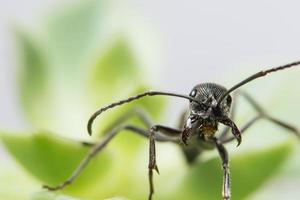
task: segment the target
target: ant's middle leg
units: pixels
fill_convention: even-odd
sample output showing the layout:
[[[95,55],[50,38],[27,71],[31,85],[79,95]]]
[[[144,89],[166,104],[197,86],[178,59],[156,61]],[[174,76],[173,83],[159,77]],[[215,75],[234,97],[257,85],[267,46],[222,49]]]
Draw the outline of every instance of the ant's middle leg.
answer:
[[[137,117],[147,129],[150,129],[153,124],[152,120],[150,118],[144,110],[138,107],[135,107],[126,112],[118,118],[103,131],[106,134],[110,132],[110,130],[114,129],[115,127],[119,126],[124,123],[130,119],[134,117]],[[126,128],[127,129],[137,133],[148,138],[149,137],[149,133],[143,129],[135,126],[127,125]],[[96,145],[96,143],[92,142],[82,141],[84,142],[79,142],[84,146],[91,147]],[[163,141],[165,139],[162,137],[158,136],[158,139]]]
[[[300,133],[297,128],[290,124],[279,119],[275,118],[271,116],[267,113],[264,110],[250,95],[244,92],[242,94],[243,96],[249,103],[258,113],[262,115],[262,118],[264,118],[269,121],[279,126],[292,132],[300,139]]]
[[[92,158],[93,158],[120,132],[123,130],[129,130],[135,133],[148,138],[150,136],[149,131],[132,125],[119,125],[115,127],[114,127],[109,131],[105,134],[103,140],[100,142],[95,144],[87,142],[82,142],[83,145],[89,146],[93,146],[88,155],[83,159],[79,165],[68,179],[64,182],[56,187],[44,186],[43,187],[53,191],[63,189],[65,186],[70,185],[86,166]],[[145,125],[151,126],[151,123],[141,110],[134,110],[134,111],[127,113],[123,116],[122,116],[116,121],[119,123],[125,122],[127,119],[135,115],[135,114],[143,121]],[[167,137],[169,136],[163,134],[159,135],[158,134],[154,136],[157,141],[170,141],[174,142],[179,141],[179,136],[176,140],[176,137]],[[172,129],[168,129],[169,132]]]
[[[102,150],[103,150],[106,145],[119,133],[123,130],[128,130],[132,131],[137,134],[147,137],[149,137],[150,136],[149,131],[144,130],[140,128],[136,127],[132,125],[121,125],[111,130],[109,133],[105,134],[105,136],[101,142],[94,145],[94,146],[89,153],[81,162],[74,172],[72,174],[66,181],[59,185],[54,187],[47,186],[43,186],[43,187],[52,191],[54,191],[62,189],[71,184],[78,176],[84,169],[90,161],[91,160]],[[161,135],[154,133],[155,134],[149,138],[155,138],[155,140],[164,142],[169,141],[174,142],[176,141],[175,139],[163,134]],[[163,126],[158,125],[153,127],[159,127],[160,130],[164,130]],[[171,128],[167,128],[169,129],[165,129],[168,131],[172,130]],[[180,140],[178,139],[177,139],[178,142]]]

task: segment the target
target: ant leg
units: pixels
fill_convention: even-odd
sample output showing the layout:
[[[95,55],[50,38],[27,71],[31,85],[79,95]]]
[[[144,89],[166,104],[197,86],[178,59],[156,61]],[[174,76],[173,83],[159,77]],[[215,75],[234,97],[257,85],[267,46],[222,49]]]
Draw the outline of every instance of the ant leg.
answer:
[[[149,185],[150,189],[149,193],[148,200],[152,200],[152,196],[154,192],[153,177],[153,169],[155,169],[159,174],[158,166],[157,168],[156,161],[156,153],[155,144],[154,131],[151,127],[149,141],[149,162],[148,167]]]
[[[154,193],[153,174],[153,170],[155,170],[159,175],[159,170],[156,163],[156,151],[155,147],[156,133],[159,132],[168,137],[172,136],[176,136],[178,140],[179,141],[181,133],[181,130],[172,128],[170,127],[159,125],[155,125],[150,128],[149,145],[149,162],[148,166],[149,184],[149,189],[150,189],[149,193],[148,200],[152,200],[152,197]]]
[[[107,133],[115,127],[116,127],[125,122],[131,118],[136,116],[146,127],[148,129],[150,129],[153,124],[151,120],[147,114],[144,110],[138,107],[134,107],[134,108],[130,110],[121,116],[113,122],[110,126],[105,129],[104,133]],[[149,137],[149,133],[143,129],[133,126],[129,125],[125,127],[127,128],[126,129],[136,132],[148,138]],[[84,146],[90,147],[95,146],[96,143],[92,142],[82,141],[84,142],[79,142]],[[158,140],[161,141],[169,140],[171,138],[165,138],[161,136],[157,136]]]
[[[154,125],[145,111],[141,109],[136,107],[134,109],[122,116],[113,123],[107,130],[110,130],[117,126],[121,124],[130,118],[135,116],[142,121],[141,122],[146,126],[147,130],[155,127],[156,133],[155,137],[157,141],[168,141],[179,142],[180,140],[179,135],[180,137],[181,131],[181,127],[178,129],[169,127],[162,125]],[[131,130],[135,132],[137,132],[142,135],[148,137],[150,136],[148,132],[142,129],[135,126],[127,126],[126,129]],[[182,114],[182,118],[183,120],[183,116],[187,116],[185,111],[184,115]]]
[[[104,133],[107,133],[115,127],[116,127],[125,122],[129,119],[135,116],[149,129],[152,125],[153,124],[151,120],[147,114],[143,109],[136,107],[135,107],[124,114],[114,121],[109,127],[105,129]],[[149,136],[148,132],[147,132],[144,130],[137,127],[131,126],[127,126],[127,129],[131,130],[135,132],[139,132],[140,133],[148,138]],[[96,145],[96,143],[88,141],[75,141],[80,143],[84,146],[88,147],[92,147]],[[166,139],[162,138],[161,138],[162,141]]]
[[[240,94],[244,95],[243,96],[249,103],[263,118],[268,120],[273,123],[292,132],[300,139],[300,133],[297,128],[293,126],[288,123],[273,117],[267,114],[261,106],[248,94],[244,92]]]
[[[291,131],[300,139],[300,133],[298,129],[293,126],[282,121],[269,116],[266,116],[267,119],[281,127]]]
[[[105,133],[106,133],[110,130],[111,130],[115,127],[120,125],[121,124],[125,122],[131,118],[136,116],[146,127],[148,130],[153,125],[152,121],[144,110],[138,107],[135,107],[124,114],[114,121],[104,132]]]
[[[124,129],[124,126],[119,126],[108,133],[102,141],[94,146],[86,157],[81,161],[79,165],[72,174],[66,181],[59,185],[54,187],[52,187],[44,185],[43,188],[45,188],[51,191],[54,191],[62,189],[71,184],[74,180],[83,170],[87,165],[91,159],[97,155],[97,153],[101,151],[111,140],[117,133],[123,129]]]
[[[300,139],[300,134],[298,130],[298,129],[291,125],[278,119],[272,117],[265,112],[252,97],[245,93],[241,93],[250,104],[258,113],[258,115],[253,118],[247,123],[245,125],[241,130],[241,134],[242,134],[256,122],[260,119],[264,119],[268,120],[273,123],[279,126],[292,132]],[[221,138],[222,143],[226,143],[230,142],[235,139],[234,137],[230,137],[228,138]]]
[[[44,186],[43,187],[49,190],[54,191],[62,189],[68,185],[70,185],[81,172],[86,167],[90,160],[96,156],[115,136],[123,130],[129,130],[133,131],[133,132],[146,137],[149,137],[149,135],[148,131],[142,129],[131,125],[123,125],[113,129],[108,133],[105,136],[103,140],[99,143],[94,145],[89,154],[84,158],[76,169],[68,179],[64,182],[56,187]],[[158,141],[163,141],[161,142],[170,141],[179,141],[179,137],[177,137],[177,140],[173,139],[175,138],[168,137],[168,135],[163,134],[161,135],[155,135],[150,137],[151,138],[155,137],[154,138]],[[161,125],[156,126],[161,129],[163,129]],[[165,129],[168,131],[172,130],[170,127],[169,129]],[[176,130],[176,134],[177,132],[179,130]],[[157,133],[152,133],[155,134]]]
[[[155,141],[162,142],[173,142],[177,143],[181,140],[180,139],[181,130],[172,128],[166,126],[160,125],[155,125],[154,128],[158,129],[158,132],[155,132]],[[150,132],[146,130],[132,125],[127,125],[125,129],[130,130],[139,134],[145,137],[149,138],[151,134],[148,133]]]
[[[135,116],[145,125],[148,130],[154,125],[153,123],[147,114],[144,110],[137,107],[136,107],[131,110],[119,118],[111,125],[107,128],[105,132],[107,132],[117,126],[118,126],[126,121],[131,118]],[[158,141],[162,142],[166,141],[179,142],[179,138],[180,130],[179,130],[165,126],[159,125],[155,125],[155,127],[161,132],[156,133],[155,139]],[[125,129],[130,130],[148,138],[150,137],[149,131],[146,131],[143,129],[135,126],[129,125],[125,127],[127,128]]]
[[[144,110],[137,107],[135,107],[127,112],[112,123],[109,127],[105,129],[104,133],[107,133],[115,127],[116,127],[125,122],[129,119],[135,116],[149,129],[152,125],[152,123],[149,117]],[[140,129],[136,127],[131,126],[127,128],[130,129],[135,129],[132,131],[136,132],[140,132],[144,134],[141,134],[149,137],[149,134],[147,133],[142,129]],[[97,143],[86,141],[82,141],[80,142],[83,146],[90,147],[97,145],[95,144]],[[136,130],[138,131],[135,131]]]
[[[223,177],[222,192],[222,200],[230,200],[230,181],[229,164],[229,159],[227,151],[222,143],[216,138],[214,138],[214,141],[217,148],[219,154],[222,160]]]

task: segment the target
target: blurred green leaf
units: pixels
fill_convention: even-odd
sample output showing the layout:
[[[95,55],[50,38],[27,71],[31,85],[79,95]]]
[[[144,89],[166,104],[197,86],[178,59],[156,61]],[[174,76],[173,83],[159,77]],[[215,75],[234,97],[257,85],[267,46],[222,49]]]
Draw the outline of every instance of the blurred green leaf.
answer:
[[[32,196],[31,200],[81,200],[78,198],[72,197],[70,196],[57,194],[52,192],[39,192],[37,193],[36,193]]]
[[[23,167],[43,183],[51,186],[55,186],[66,180],[76,168],[81,160],[86,156],[90,148],[85,146],[78,142],[66,140],[45,132],[41,132],[31,135],[2,134],[0,136],[6,148]],[[111,159],[105,150],[88,164],[87,168],[83,171],[72,185],[72,187],[68,187],[64,190],[71,194],[77,194],[79,191],[83,193],[83,189],[91,187],[95,182],[95,180],[105,177],[111,163]],[[97,175],[97,179],[93,178]]]
[[[56,71],[56,76],[59,80],[57,81],[67,81],[67,83],[77,83],[83,80],[81,74],[86,72],[86,67],[83,67],[94,54],[95,48],[99,48],[99,42],[103,32],[103,19],[106,12],[106,5],[105,1],[100,0],[87,0],[85,1],[80,1],[67,8],[62,8],[51,17],[48,23],[46,23],[45,30],[46,39],[53,66],[52,70]]]
[[[106,48],[106,51],[101,55],[92,68],[90,75],[89,90],[90,90],[93,102],[98,105],[110,101],[114,98],[122,97],[130,92],[132,92],[134,88],[136,88],[137,84],[142,82],[140,71],[139,67],[132,52],[130,44],[123,38],[119,38],[114,40],[112,44]]]
[[[45,66],[48,70],[49,87],[44,89],[51,94],[46,97],[51,103],[41,105],[39,118],[34,116],[35,122],[42,119],[48,123],[42,124],[37,122],[33,124],[34,127],[49,130],[56,133],[71,133],[78,138],[85,133],[85,124],[90,112],[88,101],[85,91],[85,84],[86,78],[89,68],[87,67],[91,59],[102,44],[99,43],[103,30],[102,23],[105,10],[105,1],[91,0],[86,1],[79,1],[71,6],[61,8],[53,14],[43,28],[44,32],[43,38],[44,50],[47,54],[48,62]],[[41,101],[37,98],[33,102],[38,103]],[[66,123],[66,118],[73,123]],[[44,111],[45,107],[49,109]],[[28,113],[31,119],[31,113]]]
[[[50,94],[49,95],[48,68],[47,63],[45,57],[42,52],[41,47],[31,38],[26,34],[18,30],[16,36],[17,40],[17,44],[19,48],[19,52],[21,61],[21,66],[19,71],[20,89],[20,97],[23,104],[23,108],[27,116],[29,116],[28,119],[32,124],[39,124],[40,126],[44,126],[48,118],[41,118],[40,114],[45,112],[51,115],[51,102],[49,98]]]
[[[65,195],[61,195],[50,192],[40,192],[35,194],[34,194],[32,198],[30,199],[33,200],[79,200],[81,199]],[[105,200],[129,200],[128,198],[120,197],[115,197],[111,198],[105,198]]]
[[[107,44],[107,40],[101,40],[102,36],[107,34],[107,23],[103,22],[105,17],[108,13],[109,7],[107,2],[92,0],[80,2],[75,6],[65,9],[50,18],[49,23],[46,23],[44,36],[42,41],[37,40],[30,40],[21,33],[19,37],[21,41],[19,50],[23,56],[22,62],[25,67],[21,72],[21,99],[24,104],[25,114],[32,126],[37,129],[42,129],[57,133],[62,133],[66,134],[71,133],[75,137],[81,137],[86,131],[86,122],[91,112],[99,106],[107,104],[120,98],[126,97],[142,88],[146,89],[141,68],[138,63],[132,48],[132,44],[121,34],[117,37],[110,38],[111,43]],[[106,128],[105,124],[111,123],[115,119],[127,110],[126,105],[122,111],[110,113],[112,117],[107,116],[102,130]],[[160,100],[153,99],[151,104],[147,103],[145,105],[155,109],[156,114],[163,106]],[[66,120],[72,122],[67,124]],[[90,61],[95,59],[95,63]],[[106,31],[102,30],[106,27]]]
[[[108,198],[104,200],[130,200],[128,198],[122,197],[114,197],[112,198]]]
[[[42,47],[44,47],[41,42],[36,39],[33,39],[21,31],[18,31],[16,35],[21,66],[19,72],[20,97],[26,117],[26,118],[34,128],[41,129],[46,129],[55,132],[68,132],[72,130],[76,133],[82,133],[84,128],[80,129],[80,126],[85,127],[79,122],[83,122],[87,117],[84,101],[80,97],[80,90],[76,89],[76,92],[70,90],[66,91],[66,84],[61,84],[58,88],[57,84],[60,82],[52,78],[56,76],[52,72],[53,65],[49,62],[50,58],[45,52]],[[76,111],[76,116],[70,111],[79,106],[81,109]],[[69,119],[73,121],[73,125],[65,123],[65,119]],[[75,99],[71,103],[70,99]]]
[[[230,160],[231,167],[232,197],[234,199],[244,199],[254,192],[274,175],[284,163],[291,151],[292,143],[289,142],[267,149],[234,156]],[[215,158],[204,163],[199,163],[198,165],[194,166],[187,170],[182,182],[179,185],[174,191],[179,191],[174,193],[170,199],[185,199],[187,196],[189,200],[200,199],[210,200],[221,199],[221,194],[222,174],[221,163],[219,158]]]

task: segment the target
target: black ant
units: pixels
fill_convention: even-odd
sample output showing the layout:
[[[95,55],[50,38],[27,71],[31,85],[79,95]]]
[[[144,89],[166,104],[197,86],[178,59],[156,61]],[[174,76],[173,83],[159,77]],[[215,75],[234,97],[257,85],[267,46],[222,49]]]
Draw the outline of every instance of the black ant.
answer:
[[[43,186],[50,190],[59,190],[72,183],[92,158],[104,148],[120,131],[125,129],[149,138],[149,180],[150,190],[148,199],[151,200],[154,193],[153,176],[153,170],[159,172],[156,162],[155,141],[162,142],[169,141],[167,142],[183,143],[182,149],[188,163],[192,164],[200,153],[205,149],[217,149],[222,161],[223,177],[222,196],[222,200],[230,200],[229,156],[223,144],[230,142],[236,138],[238,147],[242,141],[241,135],[251,126],[260,119],[264,118],[292,132],[300,138],[300,134],[298,130],[289,124],[271,116],[265,112],[263,108],[252,98],[248,94],[241,92],[236,92],[235,95],[242,95],[252,106],[257,111],[257,115],[254,117],[239,130],[232,119],[234,114],[234,106],[231,108],[233,102],[230,93],[253,80],[264,76],[270,73],[300,65],[300,61],[258,72],[235,85],[228,90],[223,86],[213,83],[203,83],[195,86],[188,96],[174,93],[155,91],[148,91],[108,105],[99,109],[89,119],[87,127],[90,136],[92,133],[92,125],[97,116],[107,110],[147,96],[163,95],[168,96],[172,96],[186,99],[190,101],[189,109],[183,116],[181,121],[182,123],[179,128],[174,128],[161,125],[154,125],[145,114],[140,110],[135,110],[129,113],[117,120],[116,126],[109,131],[101,142],[94,145],[90,152],[80,164],[68,180],[56,187]],[[147,130],[131,125],[125,125],[122,123],[132,116],[137,115],[148,128]],[[218,130],[219,123],[224,124],[226,128],[217,138],[215,135]],[[228,136],[228,133],[231,128],[232,136]]]

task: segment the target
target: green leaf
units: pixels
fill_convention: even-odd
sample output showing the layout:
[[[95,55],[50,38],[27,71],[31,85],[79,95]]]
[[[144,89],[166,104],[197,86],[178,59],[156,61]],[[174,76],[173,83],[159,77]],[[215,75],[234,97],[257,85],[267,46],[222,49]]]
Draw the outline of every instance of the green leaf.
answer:
[[[70,196],[57,194],[52,192],[39,192],[37,193],[36,193],[32,196],[31,200],[81,200],[78,198],[72,197]]]
[[[54,114],[49,116],[44,116],[50,123],[42,128],[51,131],[57,133],[72,133],[73,136],[82,138],[82,135],[86,134],[86,122],[90,113],[90,109],[89,100],[85,93],[86,78],[88,69],[87,66],[94,55],[96,50],[100,48],[102,44],[99,42],[102,37],[103,27],[103,18],[106,13],[105,9],[106,1],[93,0],[81,1],[73,3],[68,7],[64,7],[54,13],[45,24],[44,31],[45,29],[44,38],[49,58],[51,71],[50,72],[51,87],[47,89],[51,91],[51,100],[55,103],[51,108]],[[65,123],[72,120],[72,123]],[[36,127],[41,128],[37,123]]]
[[[283,165],[291,151],[291,143],[288,142],[265,150],[257,151],[233,156],[230,160],[231,168],[232,198],[235,199],[244,199],[253,193],[272,177],[273,177],[280,168]],[[171,198],[165,198],[168,199],[185,199],[187,198],[191,200],[196,199],[201,199],[210,200],[221,199],[222,170],[220,160],[219,158],[215,158],[206,162],[197,164],[188,169],[183,179],[178,186],[173,195],[171,193]]]
[[[6,148],[13,157],[28,171],[44,184],[52,186],[56,186],[66,180],[76,168],[81,160],[86,156],[90,148],[81,144],[81,143],[60,138],[44,132],[40,132],[32,135],[2,134],[1,138]],[[105,177],[110,166],[111,160],[109,154],[105,151],[104,151],[91,161],[83,172],[75,181],[73,184],[65,189],[66,193],[85,195],[86,189],[90,189],[94,185],[96,180],[100,180]],[[97,179],[92,177],[97,177]]]
[[[72,196],[62,195],[56,194],[52,192],[37,192],[39,193],[35,193],[32,197],[31,200],[80,200],[79,198],[71,197]],[[120,197],[115,197],[111,198],[105,198],[105,200],[129,200],[128,198]]]
[[[45,56],[44,56],[40,46],[31,38],[26,34],[20,31],[18,31],[16,35],[17,42],[19,50],[19,54],[21,61],[20,63],[21,65],[19,72],[20,97],[26,115],[31,117],[27,119],[33,124],[40,124],[38,125],[43,126],[47,123],[44,118],[41,118],[41,113],[48,113],[48,115],[51,115],[51,102],[49,98],[50,94],[49,93],[48,68]]]
[[[101,35],[98,31],[101,31],[103,14],[102,10],[104,5],[103,1],[93,0],[81,1],[76,5],[75,4],[67,9],[61,9],[61,12],[55,14],[42,28],[43,34],[30,38],[21,31],[16,35],[21,60],[20,81],[20,88],[21,98],[27,119],[34,128],[48,130],[58,133],[71,133],[77,137],[85,131],[85,124],[89,114],[89,106],[84,87],[86,79],[87,69],[87,65],[94,54],[95,49],[99,49],[101,43],[97,42]],[[65,119],[72,121],[72,125],[67,123]]]
[[[89,90],[92,97],[93,103],[97,105],[110,101],[115,98],[121,97],[133,91],[134,88],[136,88],[137,84],[143,82],[141,78],[140,70],[135,57],[134,56],[130,44],[123,38],[118,38],[113,41],[106,49],[93,65],[91,69],[90,75]]]
[[[74,129],[74,133],[83,132],[81,127],[85,127],[82,123],[85,116],[86,110],[84,106],[82,106],[83,102],[80,98],[74,98],[74,92],[64,92],[66,88],[64,84],[57,88],[56,82],[53,78],[52,68],[49,63],[49,59],[41,47],[41,42],[28,36],[28,35],[20,31],[18,31],[16,35],[16,41],[17,39],[20,61],[19,77],[20,93],[20,98],[22,103],[22,107],[26,115],[28,121],[35,129],[46,129],[55,132],[65,132],[67,133]],[[71,126],[65,122],[65,118],[72,120],[74,124]],[[76,116],[71,112],[75,107],[80,107],[81,109],[76,111]],[[69,102],[71,99],[76,99],[73,101]]]
[[[21,75],[21,99],[23,103],[26,116],[33,127],[37,129],[48,130],[52,132],[65,134],[72,133],[72,136],[81,137],[86,131],[86,123],[90,113],[98,107],[127,96],[135,92],[146,85],[142,76],[142,72],[134,53],[132,45],[123,35],[119,34],[120,37],[114,38],[110,38],[111,44],[107,44],[106,41],[99,42],[103,35],[107,32],[102,30],[107,26],[103,27],[103,16],[108,15],[107,9],[108,4],[101,1],[93,0],[89,0],[80,3],[68,9],[64,9],[49,20],[46,24],[44,36],[42,41],[28,39],[21,34],[20,41],[20,50],[23,56],[22,63],[24,66]],[[154,100],[151,105],[157,104],[158,106],[149,106],[155,109],[156,114],[161,107],[161,100]],[[107,124],[125,112],[120,111],[116,116],[113,112],[114,118],[107,117]],[[100,49],[100,55],[96,54]],[[93,64],[90,60],[96,60]]]
[[[85,1],[79,1],[79,3],[61,9],[52,16],[45,27],[46,32],[45,33],[51,56],[56,65],[52,66],[61,73],[63,80],[67,80],[69,82],[73,82],[74,78],[79,78],[86,69],[81,65],[86,64],[87,60],[93,55],[93,51],[95,48],[99,48],[99,38],[101,38],[103,31],[103,22],[104,14],[108,14],[104,11],[107,7],[105,1],[93,0],[87,0]],[[72,72],[73,76],[64,76]]]
[[[130,200],[128,198],[122,197],[114,197],[112,198],[108,198],[104,200]]]

